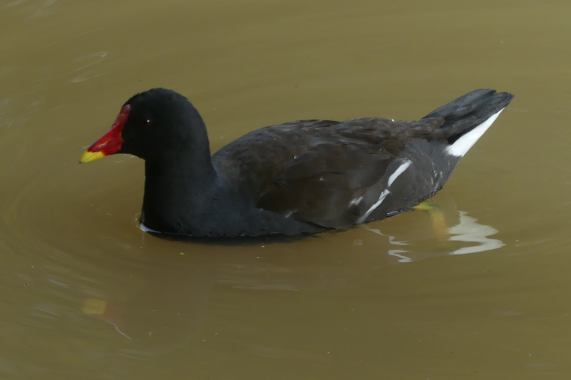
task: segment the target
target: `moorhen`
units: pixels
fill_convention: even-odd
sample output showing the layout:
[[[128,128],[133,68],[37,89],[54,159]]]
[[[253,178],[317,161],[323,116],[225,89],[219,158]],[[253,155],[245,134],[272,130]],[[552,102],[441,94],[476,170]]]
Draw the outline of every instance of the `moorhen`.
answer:
[[[205,125],[198,111],[187,98],[172,90],[157,88],[134,95],[122,107],[111,129],[84,152],[81,158],[82,164],[115,153],[133,154],[145,160],[145,184],[140,228],[149,232],[185,237],[218,238],[304,235],[332,229],[345,229],[355,225],[389,217],[410,209],[441,189],[458,162],[491,125],[512,99],[512,94],[486,89],[474,90],[431,112],[416,122],[372,117],[360,118],[343,121],[323,120],[299,120],[257,129],[228,144],[211,156]]]

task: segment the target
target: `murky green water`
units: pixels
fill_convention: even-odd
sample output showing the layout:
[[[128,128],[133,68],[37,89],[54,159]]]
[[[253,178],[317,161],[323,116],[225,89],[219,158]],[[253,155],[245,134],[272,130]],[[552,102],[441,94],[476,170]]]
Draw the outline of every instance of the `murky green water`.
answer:
[[[0,0],[0,335],[0,379],[504,379],[567,379],[571,374],[570,236],[571,176],[570,162],[571,4],[561,1],[400,2],[354,1],[137,1]],[[304,118],[346,118],[369,115],[414,119],[456,96],[477,87],[492,87],[516,93],[516,100],[463,161],[443,192],[436,199],[449,228],[444,234],[433,227],[428,213],[414,212],[347,231],[287,243],[236,245],[172,242],[143,234],[136,227],[142,197],[143,163],[135,158],[115,156],[88,166],[77,165],[80,150],[108,129],[121,104],[133,93],[155,86],[172,87],[189,96],[203,113],[214,150],[246,132],[271,123]]]

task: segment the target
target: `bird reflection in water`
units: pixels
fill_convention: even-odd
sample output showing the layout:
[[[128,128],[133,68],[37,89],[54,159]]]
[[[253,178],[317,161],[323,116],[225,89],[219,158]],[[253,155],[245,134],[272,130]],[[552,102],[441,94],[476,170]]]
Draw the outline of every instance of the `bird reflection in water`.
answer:
[[[469,242],[479,243],[478,245],[459,248],[449,253],[452,255],[460,255],[485,252],[499,249],[505,245],[501,240],[489,238],[499,232],[491,226],[478,223],[476,219],[467,215],[466,211],[460,211],[459,214],[460,220],[458,224],[448,229],[451,236],[448,240],[452,241]]]
[[[499,249],[505,245],[504,241],[490,237],[497,234],[498,230],[491,226],[479,223],[477,219],[468,215],[468,212],[460,210],[456,211],[458,216],[458,224],[449,227],[443,213],[435,206],[422,204],[417,210],[427,211],[431,216],[431,221],[434,235],[439,241],[449,244],[453,242],[476,243],[476,245],[471,245],[452,249],[448,248],[430,252],[422,251],[418,251],[413,249],[414,242],[400,239],[393,235],[385,234],[378,229],[374,228],[365,228],[369,231],[381,236],[387,237],[390,248],[387,252],[388,255],[395,258],[399,263],[409,263],[424,258],[451,255],[462,255],[487,252]]]

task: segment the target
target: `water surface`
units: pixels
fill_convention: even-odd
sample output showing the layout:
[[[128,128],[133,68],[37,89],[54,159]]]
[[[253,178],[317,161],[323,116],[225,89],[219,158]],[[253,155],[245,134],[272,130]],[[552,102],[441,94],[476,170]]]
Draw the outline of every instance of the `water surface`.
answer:
[[[564,1],[395,2],[347,1],[145,1],[99,2],[52,0],[0,0],[0,258],[0,337],[0,375],[1,379],[362,379],[527,379],[570,378],[571,368],[569,245],[571,182],[570,155],[571,5]],[[171,87],[191,97],[208,123],[213,150],[256,127],[301,118],[346,118],[373,115],[406,119],[419,117],[448,100],[476,87],[493,87],[515,93],[516,100],[462,162],[443,191],[433,201],[442,212],[443,225],[434,224],[428,212],[413,212],[346,231],[291,242],[230,245],[164,241],[136,229],[142,195],[143,163],[135,158],[115,156],[84,167],[77,164],[81,150],[108,129],[121,104],[134,93],[155,86]]]

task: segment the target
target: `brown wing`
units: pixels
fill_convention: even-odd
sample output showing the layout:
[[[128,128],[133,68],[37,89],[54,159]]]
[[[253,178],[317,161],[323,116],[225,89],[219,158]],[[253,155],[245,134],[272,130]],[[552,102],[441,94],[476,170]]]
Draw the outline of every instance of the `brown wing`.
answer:
[[[261,208],[279,213],[289,217],[327,227],[343,228],[356,223],[378,200],[387,183],[388,176],[402,164],[403,158],[399,156],[411,131],[432,130],[441,123],[392,121],[387,119],[369,118],[346,121],[341,123],[332,121],[301,121],[265,128],[252,132],[220,150],[214,157],[216,167],[225,167],[223,171],[230,174],[235,186],[257,195],[256,205]]]
[[[369,203],[369,193],[373,191],[378,195],[381,190],[375,191],[381,184],[381,179],[393,157],[385,152],[363,152],[358,146],[349,144],[340,145],[322,144],[300,157],[283,170],[267,187],[258,202],[258,207],[282,213],[297,219],[328,227],[340,228],[354,224],[365,211],[361,210]]]

